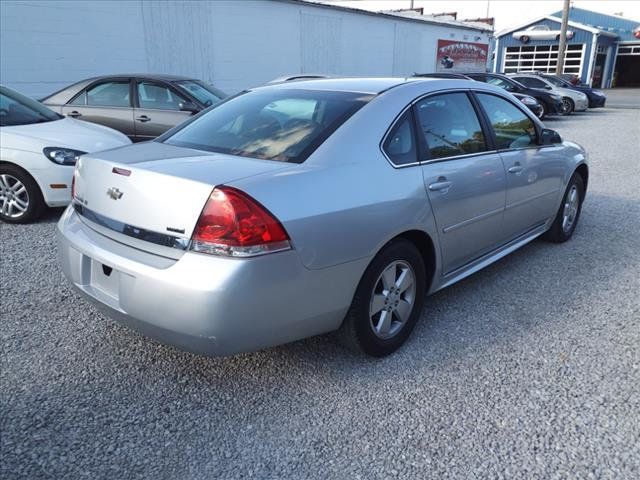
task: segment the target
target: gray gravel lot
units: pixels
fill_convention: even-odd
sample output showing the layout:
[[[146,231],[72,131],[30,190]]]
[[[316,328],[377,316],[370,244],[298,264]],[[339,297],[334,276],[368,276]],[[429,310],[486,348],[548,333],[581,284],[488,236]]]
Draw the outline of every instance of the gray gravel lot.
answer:
[[[567,138],[583,144],[591,155],[591,180],[581,222],[572,241],[559,246],[537,241],[470,278],[429,298],[422,320],[408,344],[389,359],[373,360],[348,354],[325,336],[265,351],[224,359],[213,359],[185,353],[149,340],[101,316],[67,287],[55,261],[54,226],[60,211],[51,212],[41,223],[25,226],[0,225],[1,257],[1,417],[0,478],[152,478],[156,479],[263,478],[379,479],[396,478],[638,479],[640,470],[640,110],[602,109],[546,122]]]

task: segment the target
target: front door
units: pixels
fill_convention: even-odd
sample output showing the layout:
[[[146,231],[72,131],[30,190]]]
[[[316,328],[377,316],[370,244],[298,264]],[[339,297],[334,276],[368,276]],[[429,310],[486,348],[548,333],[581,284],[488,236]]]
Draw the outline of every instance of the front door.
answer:
[[[134,112],[136,139],[138,141],[150,140],[162,134],[174,126],[181,123],[190,117],[193,113],[180,110],[180,104],[187,100],[169,86],[150,81],[136,81],[136,91],[138,102]]]
[[[463,91],[430,96],[418,102],[414,107],[426,159],[422,166],[423,177],[438,229],[444,275],[450,273],[499,246],[501,237],[506,183],[504,166],[498,153],[489,149],[487,140],[473,105],[467,93]]]
[[[556,209],[564,172],[564,162],[561,156],[562,146],[538,146],[535,124],[532,119],[517,105],[502,97],[488,93],[475,92],[478,100],[486,114],[494,132],[496,145],[505,166],[507,178],[507,186],[503,233],[505,242],[515,238],[542,224],[554,214]]]
[[[133,112],[130,95],[130,79],[120,79],[100,82],[90,86],[62,107],[62,114],[71,117],[103,125],[119,131],[134,139]]]

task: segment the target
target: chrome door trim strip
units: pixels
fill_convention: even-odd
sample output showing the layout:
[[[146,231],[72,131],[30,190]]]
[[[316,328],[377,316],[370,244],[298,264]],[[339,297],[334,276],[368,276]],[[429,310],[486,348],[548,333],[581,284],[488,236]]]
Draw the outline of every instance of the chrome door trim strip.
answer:
[[[443,233],[450,233],[450,232],[476,222],[487,218],[494,215],[504,212],[505,208],[503,207],[481,214],[475,217],[471,218],[450,226],[443,228]]]
[[[510,204],[506,206],[505,211],[525,204],[543,197],[551,195],[557,195],[560,189],[554,189],[556,190],[541,193],[534,196]]]

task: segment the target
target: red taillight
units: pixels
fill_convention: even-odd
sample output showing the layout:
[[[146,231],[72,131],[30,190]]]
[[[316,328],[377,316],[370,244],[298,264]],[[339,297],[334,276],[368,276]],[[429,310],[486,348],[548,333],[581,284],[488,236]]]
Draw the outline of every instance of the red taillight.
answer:
[[[247,257],[282,250],[290,248],[289,237],[280,222],[260,204],[246,194],[236,189],[224,186],[215,188],[212,192],[202,212],[192,235],[191,249],[200,252],[231,256]]]

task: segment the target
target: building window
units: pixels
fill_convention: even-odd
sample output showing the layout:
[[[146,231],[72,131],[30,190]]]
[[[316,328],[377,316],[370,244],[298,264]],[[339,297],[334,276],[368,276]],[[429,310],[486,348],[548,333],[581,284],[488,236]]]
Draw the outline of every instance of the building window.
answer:
[[[640,55],[640,44],[632,44],[628,45],[620,45],[617,53],[620,57],[620,55]]]
[[[534,70],[547,73],[555,73],[555,69],[557,64],[558,45],[529,45],[525,46],[512,46],[506,48],[502,71],[505,73],[515,73],[519,71],[527,71]],[[570,73],[580,76],[583,70],[585,50],[585,44],[568,44],[565,56],[564,73]]]

